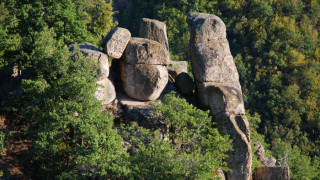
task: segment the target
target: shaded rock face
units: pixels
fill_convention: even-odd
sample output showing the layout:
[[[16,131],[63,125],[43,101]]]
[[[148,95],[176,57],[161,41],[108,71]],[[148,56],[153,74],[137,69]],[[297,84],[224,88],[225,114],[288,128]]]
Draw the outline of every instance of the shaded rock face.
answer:
[[[119,59],[122,55],[131,37],[131,35],[130,31],[124,28],[117,27],[110,31],[109,33],[104,39],[102,45],[104,52],[109,56],[116,59]]]
[[[227,179],[232,180],[248,180],[252,179],[251,172],[252,156],[251,152],[249,126],[248,121],[244,114],[245,112],[241,88],[239,81],[239,76],[229,48],[228,42],[226,38],[226,29],[225,25],[221,19],[214,15],[198,13],[190,13],[187,18],[187,22],[189,26],[190,34],[189,48],[191,56],[191,64],[196,83],[199,104],[205,109],[210,109],[213,119],[217,122],[218,128],[222,134],[229,135],[233,142],[233,147],[234,151],[231,151],[227,160],[229,168],[233,171],[227,174]]]
[[[189,95],[193,93],[192,92],[194,88],[194,83],[192,79],[187,73],[183,72],[184,73],[180,73],[176,78],[175,81],[176,85],[179,90],[181,94],[185,95]]]
[[[167,71],[165,67],[161,65],[137,64],[128,64],[122,61],[121,66],[121,78],[123,85],[124,90],[126,94],[130,97],[134,99],[141,100],[145,101],[154,100],[158,98],[165,87],[168,81],[168,75]]]
[[[289,180],[290,178],[290,174],[289,167],[258,167],[260,168],[256,168],[255,170],[253,179],[256,180]]]
[[[147,39],[141,38],[131,38],[124,53],[124,60],[126,63],[135,64],[146,64],[163,65],[167,64],[169,61],[169,54],[167,50],[159,43],[155,41]]]
[[[98,66],[97,79],[100,80],[101,80],[108,77],[109,75],[109,65],[108,56],[105,54],[100,50],[90,43],[85,42],[85,43],[78,44],[79,48],[80,48],[80,52],[82,52],[82,54],[90,59],[95,61],[98,62]],[[69,51],[74,51],[74,45],[68,45]]]
[[[148,39],[156,41],[163,45],[167,51],[169,51],[169,47],[166,30],[166,24],[157,20],[145,18],[142,18],[140,22],[140,26],[139,37]]]

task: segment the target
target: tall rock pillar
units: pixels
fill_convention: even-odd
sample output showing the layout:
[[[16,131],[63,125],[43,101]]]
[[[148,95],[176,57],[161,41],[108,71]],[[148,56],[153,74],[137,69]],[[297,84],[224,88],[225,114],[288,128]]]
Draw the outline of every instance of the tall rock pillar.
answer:
[[[227,175],[227,179],[232,180],[248,180],[252,179],[251,169],[252,159],[250,140],[249,126],[248,121],[245,115],[244,103],[243,103],[241,87],[239,81],[239,76],[231,54],[228,42],[226,38],[226,29],[225,25],[221,19],[214,15],[198,13],[190,13],[187,18],[187,22],[189,26],[190,34],[190,40],[189,44],[191,59],[192,70],[196,81],[198,97],[200,105],[206,109],[210,109],[213,118],[217,123],[220,132],[225,135],[229,135],[233,142],[233,151],[229,152],[228,165],[231,170]]]

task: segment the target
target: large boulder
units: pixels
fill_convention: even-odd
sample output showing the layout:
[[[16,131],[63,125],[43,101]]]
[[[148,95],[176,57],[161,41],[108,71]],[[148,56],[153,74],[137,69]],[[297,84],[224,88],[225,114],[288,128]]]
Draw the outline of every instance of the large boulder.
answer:
[[[145,18],[142,18],[140,22],[140,26],[139,37],[148,39],[156,41],[163,45],[166,49],[168,51],[169,51],[169,47],[166,30],[166,24],[157,20]]]
[[[190,33],[190,43],[189,45],[191,57],[191,63],[194,74],[196,80],[202,82],[238,82],[239,76],[230,51],[228,42],[226,38],[226,28],[224,24],[220,18],[216,16],[207,14],[197,13],[192,13],[187,16],[187,21],[189,25]]]
[[[117,27],[110,31],[109,33],[104,39],[102,45],[104,52],[109,56],[116,59],[119,59],[122,55],[131,37],[131,35],[130,31],[124,28]]]
[[[256,180],[290,180],[290,174],[289,167],[258,167],[260,168],[256,168],[254,172],[254,176],[253,179]]]
[[[191,63],[192,69],[196,83],[199,103],[204,109],[210,109],[213,119],[217,121],[217,125],[221,133],[230,136],[233,141],[233,147],[234,151],[230,152],[227,161],[231,172],[227,172],[227,179],[232,180],[251,180],[251,169],[252,157],[251,150],[248,119],[244,116],[245,112],[241,88],[239,81],[239,76],[231,54],[228,42],[226,38],[226,29],[225,25],[221,19],[214,15],[199,13],[190,13],[187,18],[187,22],[189,26],[190,34],[189,48],[191,56]]]
[[[277,163],[276,159],[272,157],[266,157],[265,155],[265,151],[263,146],[260,142],[256,141],[253,142],[253,143],[256,150],[254,153],[257,157],[258,160],[262,166],[267,167],[275,167],[279,165],[281,164]]]
[[[121,78],[123,85],[124,90],[127,95],[132,98],[137,100],[141,100],[145,101],[154,100],[158,98],[165,87],[168,81],[168,75],[167,71],[165,67],[161,65],[137,64],[128,64],[122,61],[121,66]]]
[[[234,114],[242,115],[245,114],[244,102],[243,101],[242,95],[241,88],[239,83],[232,84],[222,83],[207,82],[201,83],[203,82],[197,82],[198,97],[200,105],[205,109],[210,109],[212,114],[215,115],[226,112]]]
[[[113,101],[116,97],[116,93],[115,88],[112,82],[107,78],[106,78],[99,81],[97,81],[98,87],[96,91],[94,96],[103,103],[102,104],[102,105],[106,105]]]
[[[169,54],[167,50],[159,43],[155,41],[143,38],[131,38],[124,53],[124,60],[126,63],[133,64],[147,64],[160,65],[164,65],[168,63],[169,61]]]
[[[90,43],[86,42],[84,43],[82,43],[78,44],[81,53],[85,56],[92,60],[93,60],[98,63],[98,66],[97,79],[100,80],[107,78],[109,75],[109,65],[108,56],[96,47]],[[73,44],[68,46],[69,50],[70,51],[74,51],[74,46]]]

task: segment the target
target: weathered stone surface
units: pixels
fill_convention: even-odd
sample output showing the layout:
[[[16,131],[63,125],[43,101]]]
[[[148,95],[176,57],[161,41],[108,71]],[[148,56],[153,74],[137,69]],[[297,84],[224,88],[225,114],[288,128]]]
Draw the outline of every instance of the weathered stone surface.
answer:
[[[194,83],[192,79],[187,73],[183,72],[184,73],[181,73],[176,77],[175,82],[178,88],[181,93],[181,94],[185,95],[189,95],[193,93],[192,92],[194,88]]]
[[[239,76],[230,51],[228,42],[226,38],[226,29],[224,24],[220,18],[216,16],[207,14],[197,13],[190,13],[187,18],[187,21],[189,25],[190,33],[190,43],[189,45],[191,57],[191,64],[193,69],[194,75],[196,80],[202,82],[238,82]]]
[[[102,105],[106,105],[113,101],[116,97],[116,93],[115,88],[112,82],[107,78],[104,79],[97,82],[98,86],[99,85],[96,91],[94,96],[99,100],[102,101]]]
[[[175,79],[179,74],[183,72],[187,73],[188,69],[186,68],[188,68],[187,61],[171,61],[171,59],[167,65],[168,72],[170,76],[171,76],[173,81],[175,81]]]
[[[104,39],[102,45],[104,51],[107,55],[112,57],[116,59],[119,59],[122,55],[131,37],[131,35],[130,31],[124,28],[117,27],[110,31],[109,33]]]
[[[133,64],[147,64],[160,65],[164,65],[168,63],[169,61],[169,54],[167,50],[159,43],[155,41],[143,38],[131,38],[124,53],[124,60],[126,63]]]
[[[166,49],[168,51],[169,51],[169,47],[166,30],[166,24],[157,20],[145,18],[142,18],[140,22],[140,26],[139,37],[148,39],[156,41],[163,45]]]
[[[245,112],[241,88],[239,81],[239,76],[231,54],[228,42],[226,38],[226,29],[225,25],[220,18],[214,15],[198,13],[190,13],[187,18],[187,22],[189,26],[190,34],[189,48],[190,52],[192,69],[196,82],[198,99],[201,106],[206,109],[210,109],[211,112],[218,125],[220,132],[230,136],[233,141],[233,147],[234,151],[229,153],[228,165],[232,172],[227,174],[227,180],[251,180],[251,168],[252,158],[249,131],[249,125],[245,116]]]
[[[289,167],[258,167],[260,168],[256,168],[254,172],[254,180],[289,180],[290,178],[290,174]]]
[[[256,141],[253,142],[253,143],[256,149],[256,151],[254,153],[257,157],[258,160],[262,166],[267,167],[275,167],[277,163],[276,159],[272,157],[267,157],[265,156],[265,152],[264,148],[260,142]]]
[[[215,115],[219,115],[217,114],[228,112],[228,113],[241,115],[245,114],[245,110],[243,101],[241,88],[239,83],[231,84],[218,83],[208,82],[203,83],[197,82],[198,98],[201,106],[205,109],[210,109],[212,114]]]
[[[234,151],[229,152],[229,156],[227,160],[228,166],[232,171],[232,172],[227,173],[227,179],[238,180],[244,179],[249,180],[251,179],[251,169],[252,159],[250,141],[250,133],[248,121],[245,115],[237,115],[225,113],[218,115],[213,119],[218,122],[218,128],[221,133],[225,135],[229,135],[233,142],[233,147]]]
[[[129,64],[122,62],[121,65],[121,78],[123,85],[124,90],[127,95],[132,98],[138,100],[145,100],[145,101],[157,99],[160,95],[162,91],[165,87],[168,81],[168,75],[167,71],[165,67],[161,65],[138,64]]]
[[[100,80],[101,80],[108,77],[109,75],[109,65],[108,56],[100,50],[90,43],[85,42],[85,43],[78,44],[79,48],[80,48],[80,52],[82,52],[82,54],[90,59],[94,60],[94,61],[98,62],[98,66],[97,79]],[[68,46],[68,47],[70,51],[74,51],[74,45],[73,45]]]

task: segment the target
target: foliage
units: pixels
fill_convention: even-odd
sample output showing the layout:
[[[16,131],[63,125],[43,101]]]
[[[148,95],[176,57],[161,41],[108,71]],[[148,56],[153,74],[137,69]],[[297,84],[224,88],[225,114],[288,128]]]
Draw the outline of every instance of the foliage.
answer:
[[[55,40],[53,31],[46,29],[43,32],[35,34],[35,44],[37,45],[32,54],[33,62],[37,68],[35,71],[37,75],[34,78],[23,80],[21,86],[23,92],[19,97],[18,102],[22,102],[20,113],[28,127],[27,134],[28,139],[32,140],[32,145],[28,152],[28,157],[32,165],[30,172],[31,177],[44,178],[51,178],[55,177],[68,178],[77,178],[101,176],[110,177],[125,170],[117,162],[124,154],[117,131],[112,129],[113,123],[113,119],[110,115],[100,112],[101,107],[100,103],[93,97],[96,87],[93,62],[83,57],[80,52],[73,56],[73,60],[69,60],[70,55],[66,47],[60,42]]]
[[[0,153],[4,151],[4,147],[5,141],[4,143],[5,138],[5,134],[4,133],[0,131]]]
[[[136,123],[130,125],[122,128],[122,135],[124,140],[130,144],[128,151],[130,155],[129,162],[131,171],[130,178],[135,179],[215,179],[219,168],[224,170],[228,170],[225,160],[227,157],[226,152],[231,150],[231,140],[226,136],[221,136],[216,128],[213,128],[213,124],[207,112],[202,111],[189,104],[183,99],[177,98],[173,93],[165,95],[164,103],[156,106],[155,108],[159,114],[159,121],[163,121],[169,129],[163,130],[159,130],[152,132],[141,127],[138,127]]]

